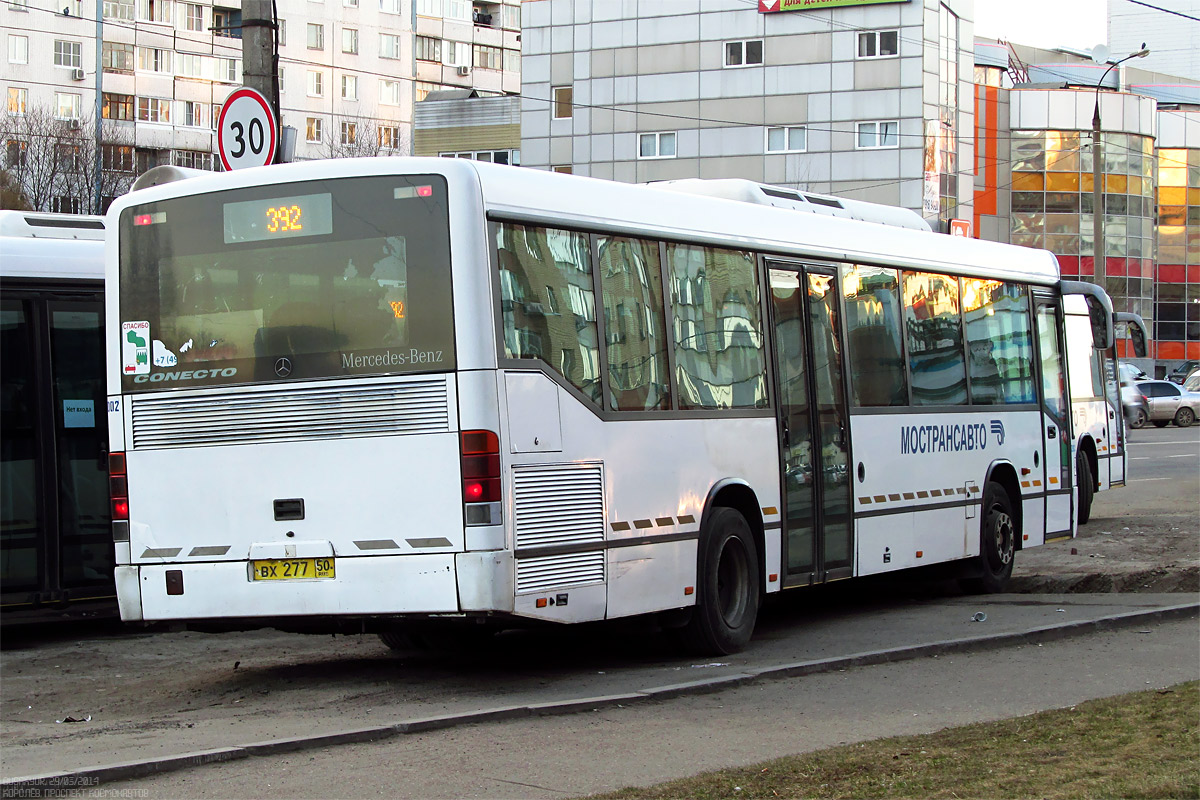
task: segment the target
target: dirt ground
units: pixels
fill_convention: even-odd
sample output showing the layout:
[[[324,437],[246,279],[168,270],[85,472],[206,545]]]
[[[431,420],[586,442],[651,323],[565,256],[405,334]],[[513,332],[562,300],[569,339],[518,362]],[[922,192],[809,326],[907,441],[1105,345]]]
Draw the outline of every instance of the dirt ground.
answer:
[[[290,714],[342,717],[345,727],[390,722],[402,706],[434,714],[498,704],[496,698],[529,692],[553,693],[578,690],[578,678],[589,671],[668,665],[678,657],[667,644],[623,644],[621,637],[601,634],[607,643],[586,645],[578,656],[563,655],[576,637],[541,642],[552,668],[531,659],[524,644],[490,654],[486,663],[464,665],[428,656],[395,657],[373,636],[298,636],[269,631],[233,634],[131,632],[114,623],[98,629],[95,624],[47,633],[6,635],[0,659],[0,769],[5,777],[62,768],[69,763],[108,763],[114,761],[109,745],[114,736],[142,744],[145,758],[155,756],[166,737],[177,747],[199,750],[227,737],[236,723],[239,741],[272,738],[267,722],[283,703]],[[1200,501],[1173,482],[1162,481],[1098,494],[1091,521],[1077,538],[1018,553],[1011,591],[1023,593],[1200,593]],[[436,698],[427,693],[436,684]]]

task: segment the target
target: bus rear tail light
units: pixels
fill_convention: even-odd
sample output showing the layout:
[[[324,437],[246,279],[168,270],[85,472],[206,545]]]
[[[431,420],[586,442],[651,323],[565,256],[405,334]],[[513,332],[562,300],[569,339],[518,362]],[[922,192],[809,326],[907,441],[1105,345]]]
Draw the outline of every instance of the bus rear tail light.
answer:
[[[129,517],[128,488],[127,483],[125,452],[111,452],[108,457],[110,495],[112,519],[114,521],[127,521]]]
[[[494,525],[500,523],[501,482],[499,440],[495,433],[485,430],[461,431],[460,438],[460,451],[465,521],[467,525]]]

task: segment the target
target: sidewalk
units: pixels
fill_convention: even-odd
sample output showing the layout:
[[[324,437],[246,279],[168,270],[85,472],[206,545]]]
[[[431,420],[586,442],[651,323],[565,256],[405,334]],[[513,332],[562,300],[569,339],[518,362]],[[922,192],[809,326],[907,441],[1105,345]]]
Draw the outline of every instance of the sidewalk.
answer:
[[[799,593],[765,612],[750,648],[737,656],[709,662],[680,659],[660,639],[607,626],[504,635],[479,661],[393,654],[373,637],[308,637],[271,632],[212,635],[192,633],[141,634],[46,644],[1,653],[4,677],[3,781],[64,773],[114,780],[201,763],[384,738],[492,719],[515,718],[633,704],[869,664],[1057,639],[1101,628],[1139,626],[1155,620],[1195,617],[1200,603],[1190,594],[1012,595],[848,601],[846,597]],[[89,721],[57,723],[68,716]]]

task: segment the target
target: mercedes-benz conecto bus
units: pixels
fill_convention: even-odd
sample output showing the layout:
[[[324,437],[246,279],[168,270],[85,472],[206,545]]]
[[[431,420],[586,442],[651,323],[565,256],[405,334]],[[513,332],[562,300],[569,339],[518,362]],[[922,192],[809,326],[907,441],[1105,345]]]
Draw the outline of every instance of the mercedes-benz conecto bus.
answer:
[[[103,312],[104,226],[101,218],[8,210],[0,212],[0,367],[2,382],[0,413],[0,600],[3,624],[42,622],[54,618],[117,614],[113,581],[113,548],[104,453],[106,445]]]
[[[135,191],[111,206],[107,249],[110,465],[118,595],[124,619],[322,630],[379,630],[388,642],[420,625],[470,622],[482,630],[537,621],[565,623],[657,614],[698,650],[729,653],[747,644],[763,597],[779,590],[935,564],[950,564],[977,590],[1003,589],[1018,551],[1074,534],[1073,443],[1058,269],[1051,253],[672,190],[459,160],[393,158],[313,162],[189,178]],[[1111,338],[1111,315],[1098,314],[1097,336]]]

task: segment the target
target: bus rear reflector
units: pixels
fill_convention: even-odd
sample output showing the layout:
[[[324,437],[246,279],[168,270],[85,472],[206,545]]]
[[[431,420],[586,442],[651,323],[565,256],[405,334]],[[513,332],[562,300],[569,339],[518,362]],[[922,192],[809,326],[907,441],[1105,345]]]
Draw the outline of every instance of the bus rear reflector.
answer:
[[[112,521],[127,521],[129,517],[129,509],[125,454],[121,452],[112,452],[108,457],[110,494]]]

